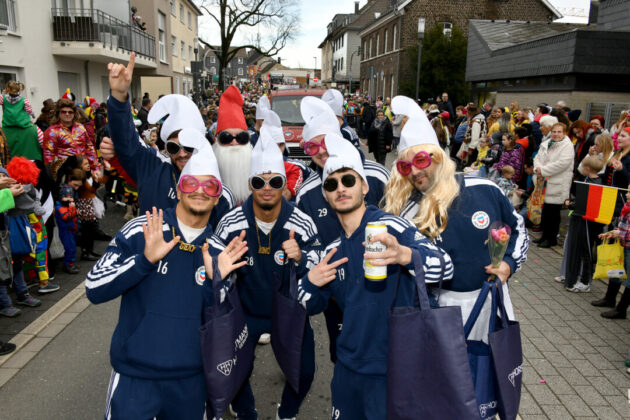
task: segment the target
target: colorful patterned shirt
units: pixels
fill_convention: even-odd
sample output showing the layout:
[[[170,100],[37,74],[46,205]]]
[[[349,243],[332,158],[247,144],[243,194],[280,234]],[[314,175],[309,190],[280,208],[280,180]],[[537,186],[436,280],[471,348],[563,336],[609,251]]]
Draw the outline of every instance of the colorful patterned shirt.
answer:
[[[63,124],[59,123],[48,128],[44,134],[43,150],[44,161],[47,165],[57,159],[65,158],[69,156],[86,156],[90,164],[91,170],[97,170],[99,167],[95,146],[89,138],[85,127],[79,123],[74,123],[71,130],[67,129]]]
[[[630,213],[626,213],[621,216],[618,223],[619,237],[622,246],[626,247],[630,247]]]

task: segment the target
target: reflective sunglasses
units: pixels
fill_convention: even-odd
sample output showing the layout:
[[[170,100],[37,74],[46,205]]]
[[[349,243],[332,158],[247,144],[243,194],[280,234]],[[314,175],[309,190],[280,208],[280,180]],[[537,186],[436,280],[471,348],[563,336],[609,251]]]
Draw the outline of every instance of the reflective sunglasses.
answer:
[[[236,140],[238,144],[243,145],[249,143],[250,139],[250,135],[248,131],[243,131],[237,134],[238,135],[233,135],[226,131],[219,132],[218,139],[219,143],[225,145],[231,144],[233,140]]]
[[[197,191],[201,185],[204,193],[212,197],[217,197],[221,195],[222,191],[222,186],[221,181],[215,178],[211,178],[207,180],[202,183],[195,177],[191,175],[185,175],[180,178],[179,183],[179,187],[182,192],[186,194],[189,194]]]
[[[279,190],[283,189],[286,183],[286,178],[281,175],[276,175],[267,180],[259,176],[254,176],[249,179],[249,184],[253,190],[262,190],[267,184],[271,188],[275,190]]]
[[[307,141],[304,145],[304,150],[307,155],[312,156],[313,156],[319,153],[321,147],[322,148],[326,151],[325,142],[323,138],[321,142],[322,143],[318,143],[313,141]]]
[[[420,151],[413,157],[411,161],[399,160],[396,163],[396,167],[399,173],[403,176],[407,176],[411,173],[412,165],[419,169],[423,169],[429,167],[431,164],[432,160],[431,158],[433,155],[423,151]]]
[[[166,150],[169,155],[173,156],[179,153],[182,147],[180,144],[172,140],[168,140],[165,145]],[[184,151],[187,153],[192,154],[195,148],[183,146]]]
[[[323,184],[323,188],[328,192],[333,192],[338,189],[339,182],[337,179],[328,177]],[[352,174],[344,174],[340,179],[342,184],[347,188],[353,187],[356,183],[356,176]]]

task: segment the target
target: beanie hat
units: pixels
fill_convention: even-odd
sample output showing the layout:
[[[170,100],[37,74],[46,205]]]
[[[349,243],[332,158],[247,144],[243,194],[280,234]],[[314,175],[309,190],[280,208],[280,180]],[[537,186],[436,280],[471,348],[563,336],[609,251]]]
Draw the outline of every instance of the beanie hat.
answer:
[[[267,96],[262,96],[256,105],[256,112],[255,116],[256,120],[264,120],[266,115],[266,111],[271,110],[271,106],[269,100]]]
[[[186,175],[198,176],[206,175],[210,175],[214,176],[221,181],[220,173],[214,152],[204,135],[195,129],[191,128],[183,128],[178,135],[179,142],[182,146],[194,148],[193,154],[182,170],[180,178]]]
[[[60,187],[59,193],[59,197],[60,199],[67,198],[74,198],[74,190],[67,184],[65,184]]]
[[[362,160],[357,148],[340,135],[336,134],[327,134],[325,138],[325,143],[329,156],[324,166],[322,177],[322,190],[324,183],[329,175],[343,168],[351,169],[358,173],[361,178],[367,183],[367,179],[365,173]]]
[[[449,119],[450,117],[450,113],[448,111],[444,111],[439,114],[443,119]]]
[[[216,132],[219,133],[227,129],[234,128],[248,130],[243,112],[243,99],[239,90],[236,86],[230,85],[220,97],[217,126]]]
[[[151,124],[155,124],[161,119],[168,115],[161,128],[160,133],[160,137],[165,143],[173,132],[187,128],[191,128],[196,130],[205,136],[205,125],[198,109],[194,102],[184,95],[176,94],[171,94],[162,97],[153,105],[147,116],[147,121]],[[138,125],[142,124],[138,119]]]
[[[574,122],[578,120],[581,114],[581,110],[579,110],[575,109],[577,110],[572,110],[567,113],[567,115],[568,119],[572,122]]]
[[[65,92],[62,96],[61,98],[70,100],[74,102],[76,97],[75,96],[70,90],[68,87]]]
[[[8,172],[5,167],[0,166],[0,173],[2,173],[8,177],[10,177],[9,173]]]
[[[268,130],[264,125],[261,128],[261,135],[253,149],[251,155],[251,160],[249,177],[267,173],[277,173],[286,176],[284,161],[282,153],[276,142],[272,137]]]
[[[324,134],[333,134],[341,136],[340,125],[330,106],[321,99],[313,96],[305,96],[300,103],[300,109],[302,117],[305,122],[302,133],[304,141],[309,141],[316,136]]]
[[[264,129],[277,144],[285,144],[285,138],[282,129],[280,117],[273,111],[269,109],[264,114],[263,120],[264,121],[261,127],[261,137]],[[257,117],[258,115],[258,109],[257,111]]]
[[[343,109],[344,99],[342,94],[336,89],[329,89],[322,95],[321,99],[328,104],[336,116],[341,117],[343,116]]]

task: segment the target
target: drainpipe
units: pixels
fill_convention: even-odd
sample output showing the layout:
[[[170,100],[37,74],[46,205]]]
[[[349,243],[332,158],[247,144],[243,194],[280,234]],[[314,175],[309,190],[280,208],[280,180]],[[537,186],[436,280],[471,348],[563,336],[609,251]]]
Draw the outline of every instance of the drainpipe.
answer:
[[[403,14],[399,15],[398,26],[398,30],[397,28],[398,34],[398,41],[397,46],[398,44],[397,61],[397,85],[396,94],[400,94],[400,64],[401,44],[402,22],[402,15]]]
[[[86,86],[86,95],[88,96],[92,96],[90,95],[89,76],[89,61],[86,60],[84,64],[85,68]]]

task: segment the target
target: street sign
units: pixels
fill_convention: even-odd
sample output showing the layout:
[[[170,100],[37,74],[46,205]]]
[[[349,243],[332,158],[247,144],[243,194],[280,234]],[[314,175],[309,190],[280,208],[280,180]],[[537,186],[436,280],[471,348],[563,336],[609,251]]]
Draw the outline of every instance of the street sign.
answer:
[[[313,80],[316,84],[318,82],[318,78],[316,77],[314,77]]]

